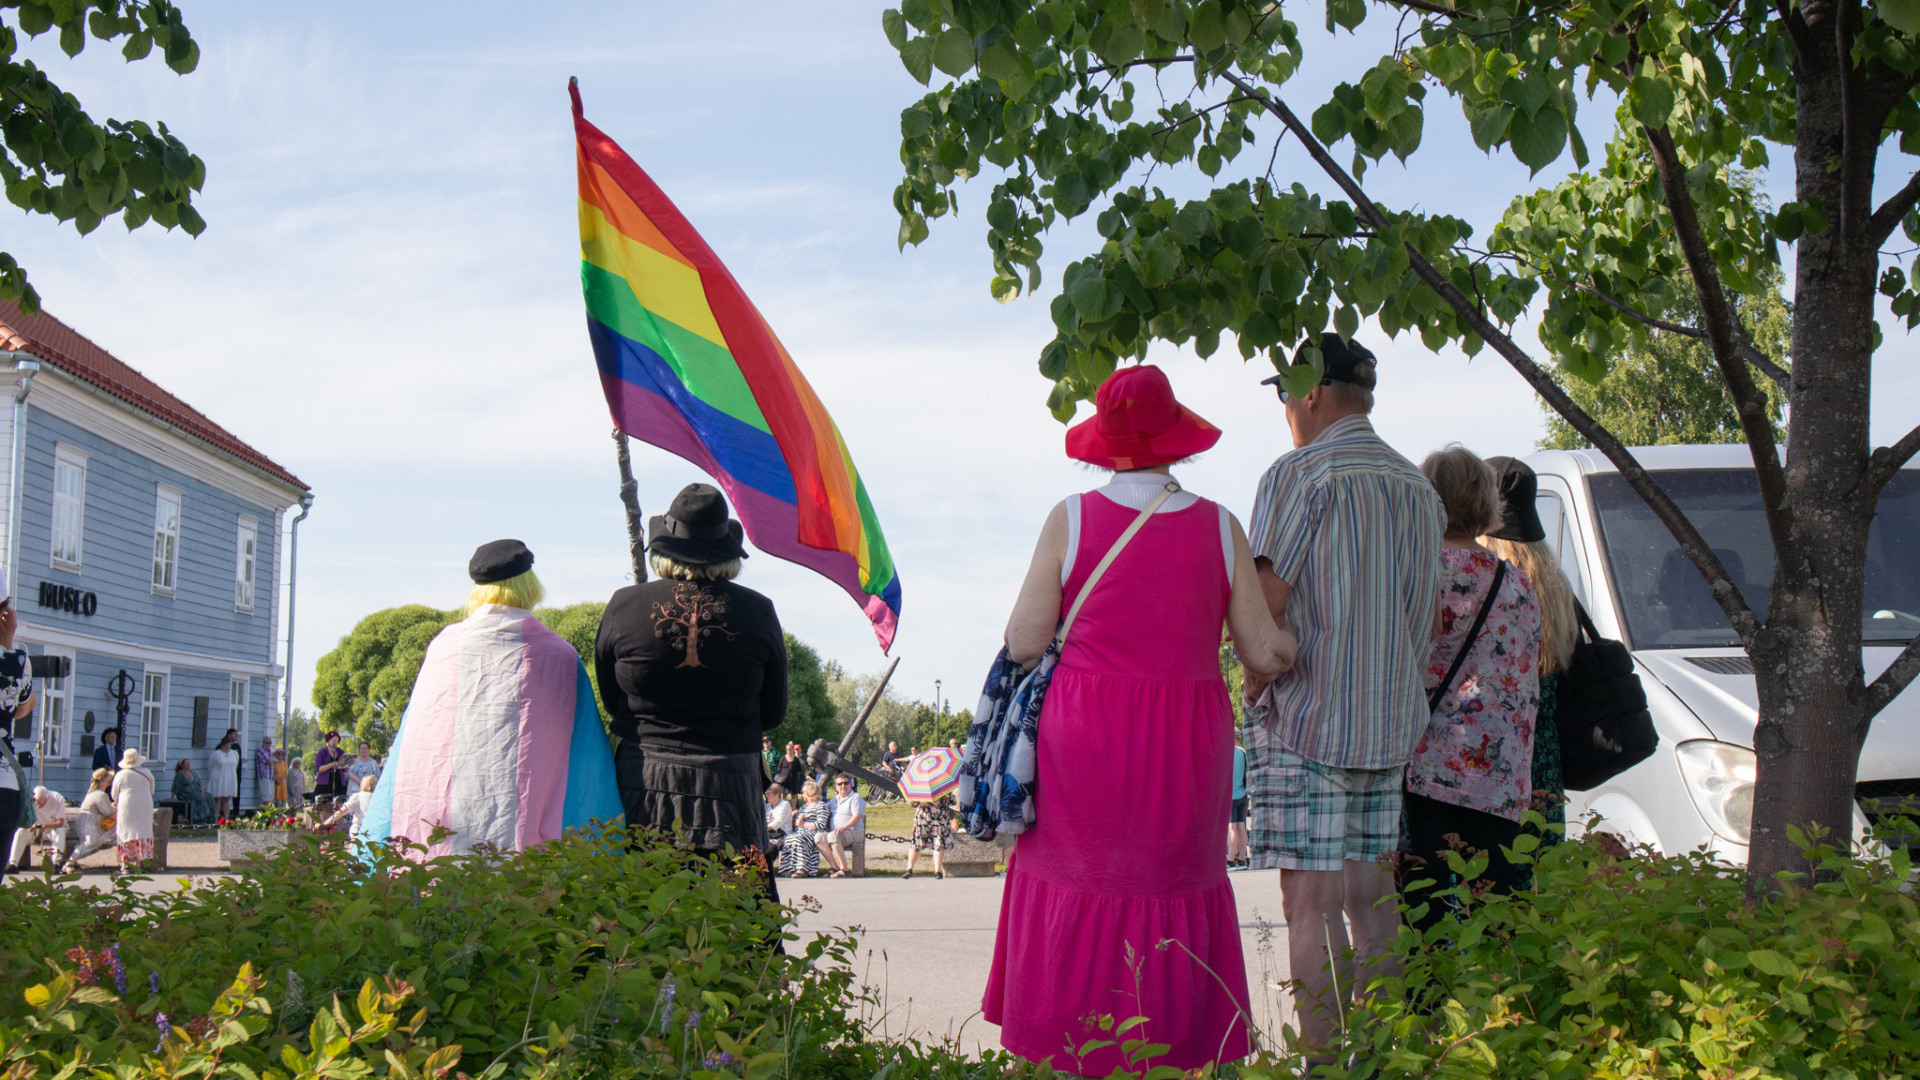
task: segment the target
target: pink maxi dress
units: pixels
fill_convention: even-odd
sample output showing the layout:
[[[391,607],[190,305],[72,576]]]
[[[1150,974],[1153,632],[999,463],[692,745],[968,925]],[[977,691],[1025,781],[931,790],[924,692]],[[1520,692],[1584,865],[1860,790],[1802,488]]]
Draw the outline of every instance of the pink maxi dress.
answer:
[[[1072,1050],[1100,1034],[1084,1018],[1109,1014],[1117,1025],[1139,1015],[1149,1020],[1123,1037],[1171,1045],[1167,1054],[1144,1063],[1189,1069],[1248,1055],[1248,995],[1236,905],[1221,853],[1230,804],[1234,720],[1217,658],[1231,587],[1218,505],[1202,499],[1183,511],[1155,514],[1110,567],[1078,615],[1047,693],[1038,740],[1036,824],[1011,853],[983,1011],[1008,1050],[1070,1072],[1104,1077],[1124,1061],[1117,1045],[1078,1058]],[[1082,496],[1080,537],[1063,597],[1062,617],[1105,552],[1138,514],[1096,492]]]

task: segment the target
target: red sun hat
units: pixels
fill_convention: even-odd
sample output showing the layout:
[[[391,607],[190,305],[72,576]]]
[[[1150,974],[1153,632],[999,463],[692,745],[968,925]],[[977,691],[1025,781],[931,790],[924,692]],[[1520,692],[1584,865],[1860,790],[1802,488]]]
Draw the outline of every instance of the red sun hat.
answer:
[[[1096,391],[1096,415],[1070,428],[1064,439],[1069,458],[1120,471],[1147,468],[1172,463],[1207,450],[1221,438],[1221,431],[1176,401],[1167,375],[1154,365],[1144,364],[1115,371]]]

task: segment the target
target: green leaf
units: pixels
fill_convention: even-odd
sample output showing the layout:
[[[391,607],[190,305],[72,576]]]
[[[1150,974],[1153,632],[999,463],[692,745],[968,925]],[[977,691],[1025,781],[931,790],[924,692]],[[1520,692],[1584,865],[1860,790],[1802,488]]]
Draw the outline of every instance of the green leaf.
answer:
[[[1343,305],[1336,311],[1334,319],[1336,332],[1345,340],[1351,340],[1358,330],[1359,326],[1359,313],[1355,308],[1349,305]]]
[[[973,68],[975,61],[973,38],[962,29],[950,28],[940,33],[934,40],[932,59],[934,65],[944,73],[957,78]]]
[[[889,8],[881,14],[883,30],[891,46],[897,50],[903,48],[907,40],[907,26],[904,18],[898,10]]]
[[[928,85],[932,71],[934,38],[922,35],[907,42],[900,48],[900,54],[903,65],[914,79],[922,85]]]
[[[1666,76],[1650,77],[1644,75],[1635,77],[1629,87],[1628,100],[1632,114],[1637,122],[1650,129],[1664,128],[1671,118],[1675,104],[1675,96],[1671,82]]]
[[[1119,311],[1124,298],[1117,286],[1106,280],[1101,266],[1093,260],[1085,260],[1069,267],[1064,276],[1063,290],[1083,323],[1097,323],[1113,318]]]
[[[1224,14],[1219,0],[1205,0],[1194,6],[1188,22],[1188,37],[1196,51],[1204,55],[1218,48],[1226,42],[1227,34]]]
[[[44,985],[34,985],[26,990],[24,996],[28,1005],[35,1009],[41,1009],[47,1006],[51,1000],[51,993],[48,987]]]
[[[1326,28],[1330,33],[1338,26],[1352,31],[1365,19],[1365,0],[1328,0],[1326,8]]]
[[[1787,958],[1772,950],[1751,950],[1747,955],[1747,959],[1753,967],[1767,974],[1782,978],[1793,978],[1798,974],[1797,969]]]
[[[1531,118],[1519,113],[1513,116],[1509,133],[1509,143],[1516,157],[1535,173],[1558,158],[1565,146],[1567,139],[1566,117],[1556,108],[1543,108]]]
[[[1875,0],[1875,12],[1882,21],[1907,34],[1920,35],[1920,0]]]
[[[1505,137],[1515,110],[1511,105],[1496,102],[1488,105],[1469,109],[1470,130],[1475,143],[1482,151],[1489,151]]]

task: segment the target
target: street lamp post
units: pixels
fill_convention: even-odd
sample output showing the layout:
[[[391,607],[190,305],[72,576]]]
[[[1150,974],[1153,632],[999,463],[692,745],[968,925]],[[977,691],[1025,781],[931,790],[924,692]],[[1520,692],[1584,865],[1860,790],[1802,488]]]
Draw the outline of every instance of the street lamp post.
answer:
[[[942,684],[941,680],[936,679],[936,699],[935,703],[937,715],[944,716],[944,704],[942,698],[941,690]]]
[[[126,736],[125,729],[130,699],[137,684],[125,669],[120,669],[117,675],[109,681],[107,688],[109,693],[116,701],[116,744],[122,748],[123,752],[126,747]]]

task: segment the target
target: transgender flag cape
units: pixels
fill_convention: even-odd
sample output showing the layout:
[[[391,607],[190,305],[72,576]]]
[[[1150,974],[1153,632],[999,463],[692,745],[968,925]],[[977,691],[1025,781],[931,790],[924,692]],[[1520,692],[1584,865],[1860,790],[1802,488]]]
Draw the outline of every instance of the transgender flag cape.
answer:
[[[586,672],[574,648],[525,610],[488,605],[440,632],[430,644],[359,838],[373,844],[399,835],[424,844],[437,825],[452,830],[452,835],[429,847],[428,856],[469,851],[482,842],[503,850],[517,850],[558,838],[564,829],[597,820],[614,821],[622,813],[611,755]]]

